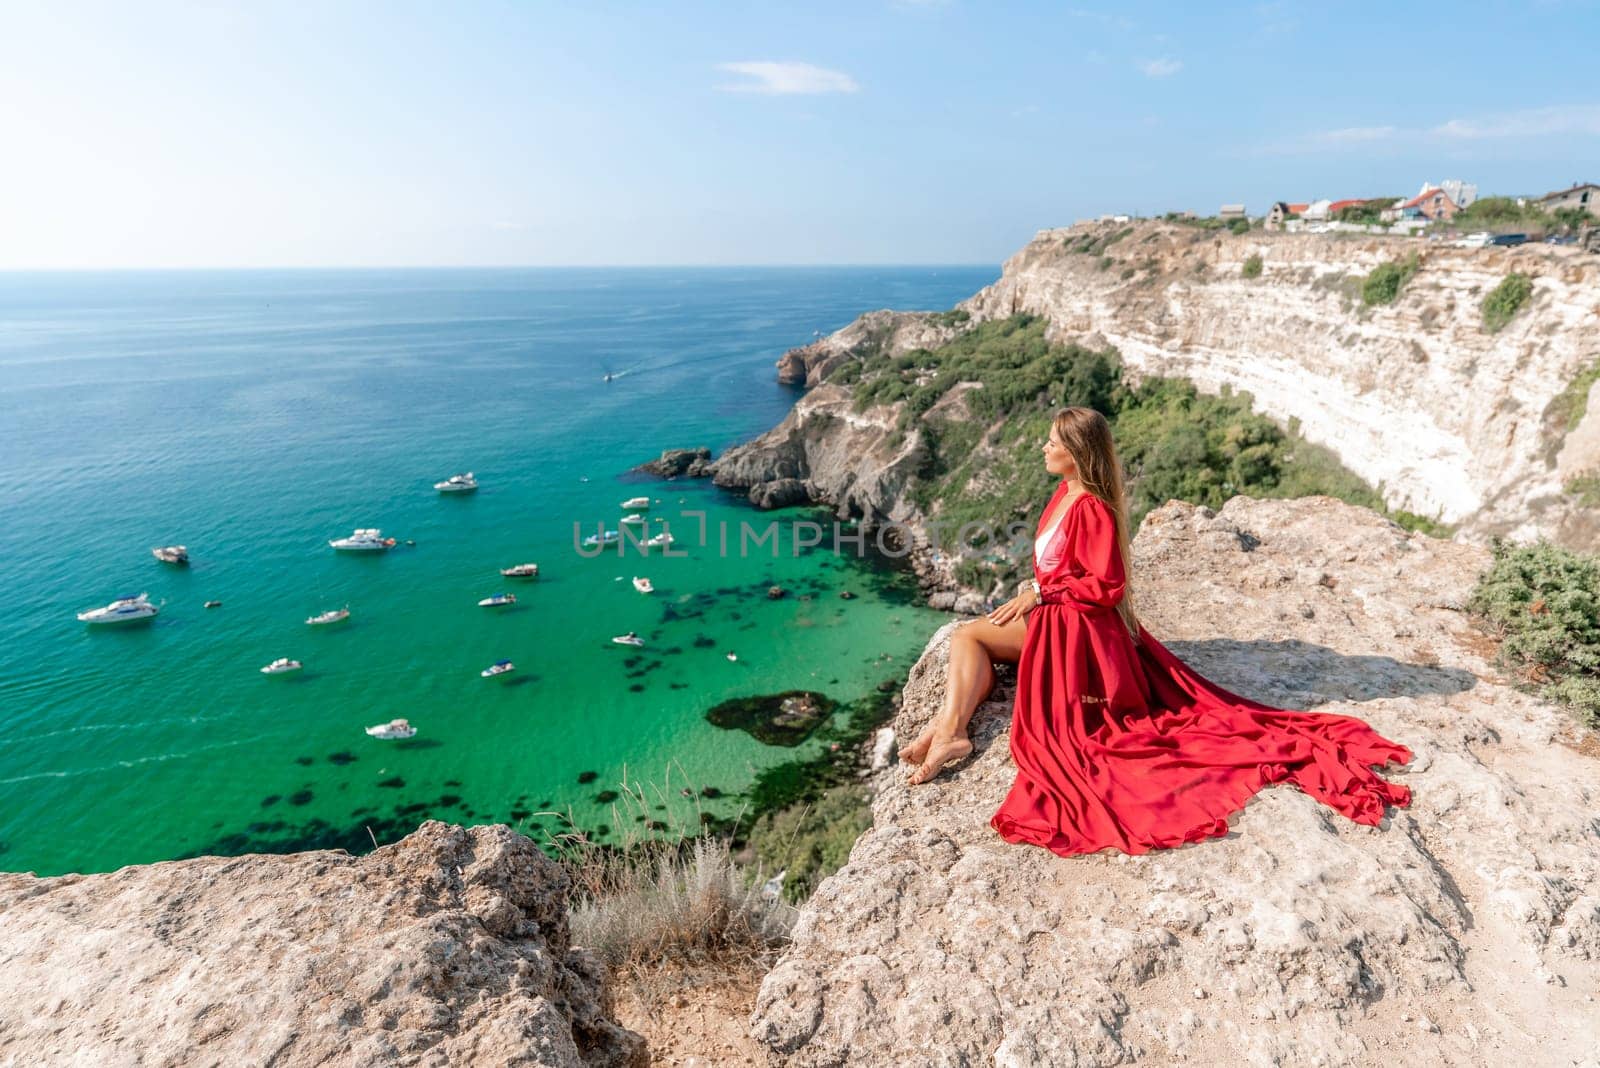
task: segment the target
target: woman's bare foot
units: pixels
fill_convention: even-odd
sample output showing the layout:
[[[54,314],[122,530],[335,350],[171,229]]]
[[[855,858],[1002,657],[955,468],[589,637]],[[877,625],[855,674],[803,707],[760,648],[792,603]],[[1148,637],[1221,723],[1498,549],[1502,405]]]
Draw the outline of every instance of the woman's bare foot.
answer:
[[[917,768],[907,779],[908,785],[921,785],[936,777],[948,764],[961,760],[970,755],[973,750],[972,742],[966,737],[931,740],[923,759]]]
[[[901,761],[908,764],[921,764],[925,759],[927,751],[933,740],[935,732],[934,722],[930,721],[914,741],[899,750],[898,755]]]

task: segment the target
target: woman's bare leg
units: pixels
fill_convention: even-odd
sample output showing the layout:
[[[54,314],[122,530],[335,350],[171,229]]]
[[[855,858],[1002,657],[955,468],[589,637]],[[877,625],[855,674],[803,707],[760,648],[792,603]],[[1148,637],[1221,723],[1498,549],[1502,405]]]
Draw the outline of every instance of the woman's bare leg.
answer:
[[[899,752],[903,762],[919,765],[907,781],[915,786],[932,779],[946,763],[967,756],[973,747],[967,736],[967,726],[978,705],[991,690],[994,683],[993,661],[1014,663],[1019,659],[1026,628],[1025,620],[1019,618],[1004,626],[997,626],[983,619],[961,625],[951,637],[944,706],[914,741]]]

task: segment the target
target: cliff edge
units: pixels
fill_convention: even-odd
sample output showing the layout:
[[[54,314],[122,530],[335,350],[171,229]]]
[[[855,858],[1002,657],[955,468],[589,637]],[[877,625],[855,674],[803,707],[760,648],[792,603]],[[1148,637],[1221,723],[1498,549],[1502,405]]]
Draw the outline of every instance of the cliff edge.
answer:
[[[1415,752],[1410,767],[1388,771],[1412,787],[1414,800],[1375,829],[1351,823],[1289,787],[1270,787],[1233,820],[1226,838],[1136,857],[1110,853],[1068,859],[1000,840],[987,823],[1015,776],[1007,745],[1013,684],[1007,673],[974,718],[975,757],[920,789],[904,786],[904,768],[878,773],[873,826],[804,908],[792,945],[761,986],[751,1028],[774,1062],[789,1065],[895,1064],[1112,1065],[1136,1062],[1365,1065],[1591,1064],[1600,1035],[1600,744],[1554,707],[1519,693],[1489,665],[1490,644],[1470,626],[1460,604],[1489,560],[1484,549],[1407,532],[1372,512],[1323,497],[1268,501],[1236,497],[1218,512],[1173,501],[1147,515],[1135,542],[1134,586],[1145,625],[1175,652],[1224,686],[1280,706],[1358,715]],[[941,704],[950,624],[938,631],[909,677],[895,731],[908,739]]]
[[[47,878],[0,873],[0,1065],[534,1065],[567,1068],[642,1068],[648,1061],[643,1039],[613,1022],[597,961],[568,943],[567,876],[530,841],[503,826],[461,828],[430,821],[399,842],[358,858],[338,851],[205,858],[128,867],[109,874]]]

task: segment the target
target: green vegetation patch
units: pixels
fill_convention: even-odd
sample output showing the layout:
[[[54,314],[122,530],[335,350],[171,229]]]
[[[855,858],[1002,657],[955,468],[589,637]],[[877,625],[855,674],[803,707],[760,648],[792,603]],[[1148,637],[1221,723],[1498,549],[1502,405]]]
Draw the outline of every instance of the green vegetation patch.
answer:
[[[1263,268],[1262,257],[1258,254],[1253,254],[1245,259],[1241,271],[1242,276],[1247,279],[1254,279],[1261,276]]]
[[[802,802],[764,816],[753,826],[748,839],[763,872],[787,871],[782,894],[791,903],[807,899],[821,880],[844,865],[857,838],[872,825],[868,793],[857,785],[841,785],[824,790],[815,801]]]
[[[764,744],[791,747],[801,744],[837,708],[837,702],[820,693],[802,690],[792,690],[777,694],[738,698],[719,703],[706,713],[707,720],[715,726],[726,729],[742,729]]]
[[[1485,298],[1481,305],[1483,329],[1488,333],[1497,333],[1512,320],[1532,294],[1533,286],[1531,278],[1520,273],[1512,273],[1500,282]]]
[[[1393,261],[1382,264],[1366,276],[1361,288],[1362,302],[1367,306],[1388,305],[1394,303],[1404,285],[1419,270],[1419,260],[1413,252],[1403,261]]]
[[[1590,727],[1600,727],[1600,559],[1543,542],[1528,546],[1511,546],[1497,539],[1493,546],[1493,562],[1472,593],[1469,606],[1501,640],[1500,663],[1516,671],[1524,687],[1569,708]]]

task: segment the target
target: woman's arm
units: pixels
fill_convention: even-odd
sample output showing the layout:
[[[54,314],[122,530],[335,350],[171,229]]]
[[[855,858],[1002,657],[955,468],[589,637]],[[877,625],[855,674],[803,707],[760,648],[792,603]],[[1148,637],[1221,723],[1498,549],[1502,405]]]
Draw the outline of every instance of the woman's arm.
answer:
[[[1040,580],[1038,597],[1041,604],[1077,604],[1084,607],[1113,607],[1121,601],[1126,587],[1126,571],[1118,544],[1115,519],[1109,505],[1097,498],[1081,503],[1082,514],[1077,516],[1072,539],[1060,570]]]

